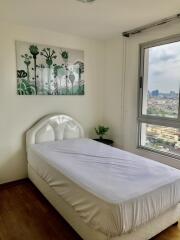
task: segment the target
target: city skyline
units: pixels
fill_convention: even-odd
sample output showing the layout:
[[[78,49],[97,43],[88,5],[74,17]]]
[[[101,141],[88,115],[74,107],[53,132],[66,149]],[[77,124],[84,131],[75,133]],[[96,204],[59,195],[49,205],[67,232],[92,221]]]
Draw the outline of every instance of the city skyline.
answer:
[[[169,92],[162,92],[158,90],[160,89],[152,89],[154,90],[149,91],[151,90],[148,90],[149,93],[151,93],[155,91],[158,91],[160,95],[161,94],[170,94],[173,93],[178,94],[180,93],[173,90],[169,90]]]

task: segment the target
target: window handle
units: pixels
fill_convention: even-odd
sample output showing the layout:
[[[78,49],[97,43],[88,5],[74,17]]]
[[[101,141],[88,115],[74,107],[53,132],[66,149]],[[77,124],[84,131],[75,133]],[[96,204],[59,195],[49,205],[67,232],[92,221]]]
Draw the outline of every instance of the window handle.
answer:
[[[139,80],[139,84],[140,90],[143,86],[143,78],[144,77],[140,76]]]

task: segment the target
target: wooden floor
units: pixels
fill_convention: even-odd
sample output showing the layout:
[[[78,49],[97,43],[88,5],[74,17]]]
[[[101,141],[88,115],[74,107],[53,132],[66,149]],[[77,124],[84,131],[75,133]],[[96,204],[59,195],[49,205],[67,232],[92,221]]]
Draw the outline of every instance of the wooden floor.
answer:
[[[25,180],[17,183],[4,185],[0,186],[0,240],[81,240],[81,239],[56,211],[41,194],[33,185],[29,180]],[[152,239],[157,240],[180,240],[180,231],[177,226],[173,226]]]

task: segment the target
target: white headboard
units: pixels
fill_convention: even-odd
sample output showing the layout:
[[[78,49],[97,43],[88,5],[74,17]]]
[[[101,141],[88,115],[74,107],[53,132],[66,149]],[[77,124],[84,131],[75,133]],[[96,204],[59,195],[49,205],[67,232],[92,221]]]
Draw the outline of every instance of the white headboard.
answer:
[[[84,137],[84,131],[82,126],[75,120],[69,116],[62,114],[51,114],[53,115],[48,115],[41,119],[31,128],[27,131],[26,136],[26,143],[27,145],[31,144],[35,144],[45,142],[62,140],[65,139],[80,138]]]

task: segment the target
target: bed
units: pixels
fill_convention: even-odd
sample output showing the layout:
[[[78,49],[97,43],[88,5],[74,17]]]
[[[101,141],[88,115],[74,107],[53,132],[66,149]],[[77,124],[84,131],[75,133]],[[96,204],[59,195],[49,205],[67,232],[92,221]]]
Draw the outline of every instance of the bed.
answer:
[[[57,210],[77,232],[84,240],[148,240],[180,219],[180,171],[170,167],[136,155],[94,141],[85,137],[83,127],[75,120],[67,115],[59,114],[53,114],[45,117],[39,121],[27,132],[26,139],[27,145],[28,175],[30,179],[34,184]]]

